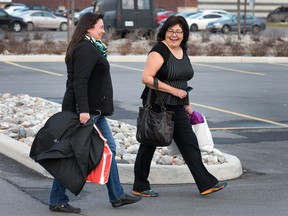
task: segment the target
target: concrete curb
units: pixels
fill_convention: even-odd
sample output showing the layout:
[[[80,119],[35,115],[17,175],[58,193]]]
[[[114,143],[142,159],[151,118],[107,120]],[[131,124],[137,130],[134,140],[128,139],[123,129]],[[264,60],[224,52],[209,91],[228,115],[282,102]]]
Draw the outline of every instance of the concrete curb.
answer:
[[[216,56],[190,56],[191,63],[205,63],[203,62],[210,63],[288,63],[288,57],[260,57],[238,56],[220,56],[222,57]],[[0,61],[5,62],[64,62],[64,55],[1,55]],[[118,55],[109,55],[108,59],[111,62],[145,62],[147,57],[146,55],[128,55],[124,56]]]
[[[42,166],[35,162],[29,157],[30,147],[23,143],[13,139],[5,135],[0,133],[0,153],[1,153],[13,159],[31,169],[41,174],[46,177],[53,178]],[[174,184],[191,183],[195,183],[195,182],[187,166],[185,165],[181,166],[173,165],[156,165],[151,167],[151,171],[150,173],[149,180],[151,184]],[[227,154],[224,155],[228,161],[228,163],[221,164],[217,165],[206,165],[207,170],[220,180],[228,180],[236,178],[242,175],[243,171],[240,161],[237,157]],[[120,175],[120,179],[121,183],[132,184],[134,179],[134,175],[133,171],[134,165],[130,164],[118,164],[118,167]]]

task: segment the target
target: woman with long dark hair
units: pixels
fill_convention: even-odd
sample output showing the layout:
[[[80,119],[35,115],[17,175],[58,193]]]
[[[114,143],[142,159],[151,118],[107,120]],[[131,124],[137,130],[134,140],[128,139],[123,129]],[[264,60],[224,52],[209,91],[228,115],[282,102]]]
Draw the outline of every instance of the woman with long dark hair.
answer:
[[[113,114],[114,110],[113,101],[113,93],[112,82],[110,72],[110,66],[107,57],[107,50],[106,45],[100,40],[105,32],[102,14],[90,13],[86,13],[80,20],[77,26],[67,49],[65,60],[67,67],[67,75],[66,90],[62,105],[62,110],[75,112],[79,114],[79,121],[83,124],[87,123],[91,117],[96,125],[107,140],[107,142],[113,154],[109,179],[106,185],[108,190],[109,200],[113,207],[119,207],[123,205],[131,204],[140,201],[139,197],[124,193],[123,188],[120,182],[117,165],[115,158],[116,152],[116,145],[110,128],[105,117]],[[54,179],[50,196],[49,209],[52,211],[78,213],[82,210],[69,205],[69,197],[65,194],[66,188],[56,179]]]
[[[146,86],[142,94],[143,104],[146,104],[147,94],[149,88],[154,90],[154,77],[158,80],[158,92],[157,97],[154,97],[154,102],[151,108],[156,112],[160,112],[162,102],[167,110],[174,112],[174,127],[173,138],[183,157],[190,171],[193,176],[199,190],[200,194],[205,195],[221,190],[226,186],[227,182],[220,182],[211,174],[207,170],[203,164],[196,135],[193,131],[186,113],[191,114],[192,111],[189,105],[188,88],[188,80],[192,79],[194,72],[187,53],[187,49],[186,45],[189,37],[189,28],[185,19],[181,16],[170,16],[160,29],[157,35],[157,43],[148,54],[146,64],[142,76],[142,81]],[[133,194],[146,197],[157,197],[159,194],[151,189],[148,179],[151,163],[156,147],[139,143],[140,145],[135,162],[134,171],[135,176],[133,188]]]

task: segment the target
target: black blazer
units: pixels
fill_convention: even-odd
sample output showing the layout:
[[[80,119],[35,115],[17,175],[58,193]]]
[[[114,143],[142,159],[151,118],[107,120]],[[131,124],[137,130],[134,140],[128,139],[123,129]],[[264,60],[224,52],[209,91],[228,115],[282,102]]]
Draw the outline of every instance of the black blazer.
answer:
[[[87,175],[97,166],[101,159],[104,147],[104,143],[93,126],[93,121],[91,120],[84,125],[80,124],[79,117],[76,113],[68,112],[61,112],[50,117],[42,128],[37,133],[33,142],[29,156],[43,167],[64,186],[77,196],[79,194],[85,184]]]
[[[98,49],[88,41],[82,41],[75,47],[72,60],[67,63],[67,70],[68,78],[66,84],[66,90],[62,105],[62,109],[79,113],[87,112],[91,114],[99,114],[99,109],[102,115],[112,115],[114,111],[113,98],[113,90],[110,72],[110,66],[108,61]]]

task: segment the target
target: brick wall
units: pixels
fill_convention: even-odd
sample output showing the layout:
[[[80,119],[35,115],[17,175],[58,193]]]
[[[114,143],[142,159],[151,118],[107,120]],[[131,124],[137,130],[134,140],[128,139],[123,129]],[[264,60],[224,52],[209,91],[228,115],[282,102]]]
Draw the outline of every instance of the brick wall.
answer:
[[[36,0],[14,0],[11,2],[16,3],[21,3],[33,5],[44,5],[49,7],[50,8],[57,9],[62,6],[65,6],[63,7],[67,8],[67,0],[40,0],[42,1]],[[75,0],[75,9],[77,9],[81,10],[87,7],[92,6],[92,4],[93,0]],[[70,1],[71,3],[71,0]]]
[[[197,4],[198,0],[155,0],[155,3],[156,7],[162,7],[168,10],[178,11],[179,8],[183,8],[185,7],[189,8],[193,7],[197,7]],[[67,7],[67,0],[40,0],[42,1],[36,0],[12,0],[12,2],[17,3],[22,3],[34,5],[39,5],[39,4],[47,6],[51,8],[56,9],[60,7],[58,6],[63,6]],[[82,10],[83,9],[89,6],[91,6],[92,1],[94,0],[75,0],[75,8]]]
[[[155,0],[155,6],[158,7],[165,8],[167,10],[178,11],[182,8],[196,8],[198,3],[198,0]]]

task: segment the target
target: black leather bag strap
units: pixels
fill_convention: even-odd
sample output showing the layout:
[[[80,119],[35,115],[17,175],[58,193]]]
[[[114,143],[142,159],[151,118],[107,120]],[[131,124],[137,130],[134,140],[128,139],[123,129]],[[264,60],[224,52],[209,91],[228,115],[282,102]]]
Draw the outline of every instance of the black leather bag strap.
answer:
[[[159,92],[158,79],[155,77],[154,76],[153,82],[156,94],[158,99],[161,104],[160,107],[161,105],[161,110],[163,111],[167,109],[165,107],[163,103],[163,102],[159,96]]]
[[[157,99],[158,97],[161,104],[161,109],[162,111],[166,110],[166,109],[162,101],[159,96],[159,91],[158,80],[155,76],[153,79],[153,83],[157,97]],[[146,102],[145,107],[147,107],[151,108],[152,104],[151,100],[152,94],[152,90],[153,89],[149,88]]]

